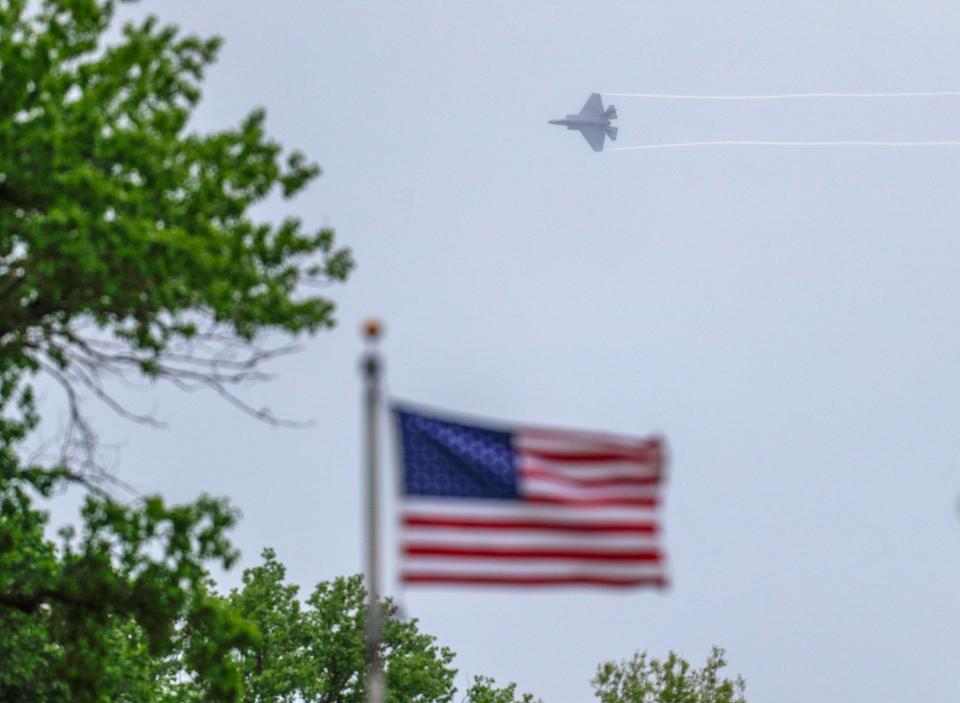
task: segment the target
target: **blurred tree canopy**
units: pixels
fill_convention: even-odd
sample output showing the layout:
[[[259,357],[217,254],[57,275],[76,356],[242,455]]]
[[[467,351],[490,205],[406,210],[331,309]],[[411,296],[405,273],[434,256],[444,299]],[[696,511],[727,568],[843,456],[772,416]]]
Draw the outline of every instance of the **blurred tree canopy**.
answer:
[[[261,633],[260,643],[242,652],[240,666],[246,684],[245,701],[299,701],[323,703],[361,703],[365,700],[364,675],[366,593],[361,576],[357,576],[319,583],[303,604],[298,598],[298,588],[285,582],[285,570],[270,549],[263,552],[263,564],[244,571],[242,588],[232,591],[226,600],[243,617],[256,625]],[[456,671],[452,666],[453,652],[436,644],[434,637],[420,632],[416,620],[406,621],[400,618],[395,604],[388,600],[383,603],[385,618],[381,655],[385,668],[388,703],[448,703],[456,692],[453,681]]]
[[[271,548],[262,552],[262,564],[244,571],[241,587],[230,592],[224,599],[237,613],[259,629],[259,642],[237,654],[244,683],[243,702],[363,703],[366,699],[364,670],[366,605],[368,596],[361,576],[343,577],[318,583],[306,600],[300,600],[298,586],[287,582],[285,569]],[[417,619],[403,619],[396,604],[387,598],[380,603],[385,619],[381,655],[386,677],[388,703],[535,703],[531,695],[516,696],[514,683],[499,689],[490,677],[476,677],[462,698],[456,697],[454,654],[449,648],[438,645],[434,637],[420,631]]]
[[[268,548],[260,565],[244,570],[241,587],[218,596],[207,582],[203,597],[217,612],[246,628],[250,638],[224,650],[224,641],[195,631],[189,614],[176,620],[170,646],[161,652],[151,651],[147,631],[134,618],[116,614],[97,628],[98,654],[105,661],[99,676],[87,691],[78,691],[75,681],[65,681],[56,675],[63,653],[56,642],[61,635],[52,617],[40,617],[11,630],[16,639],[0,641],[0,700],[48,702],[77,700],[80,696],[119,703],[199,703],[227,696],[244,703],[362,703],[365,699],[364,655],[367,594],[359,575],[320,582],[304,601],[299,598],[299,587],[286,581],[285,568]],[[462,698],[456,698],[454,653],[420,630],[417,620],[403,620],[395,604],[388,599],[380,603],[386,618],[380,657],[385,666],[388,703],[535,703],[531,695],[516,696],[514,683],[500,689],[489,677],[476,677]],[[217,657],[236,685],[231,694],[217,693],[221,679],[189,663],[208,654]]]
[[[493,679],[483,676],[477,676],[468,690],[465,699],[466,703],[541,703],[539,699],[535,699],[532,694],[527,693],[518,695],[516,691],[516,684],[512,683],[502,687],[497,687]]]
[[[264,111],[254,110],[231,129],[200,135],[188,127],[206,67],[215,60],[220,40],[186,35],[151,16],[111,34],[118,3],[111,0],[0,0],[0,657],[0,700],[53,701],[153,700],[118,688],[120,682],[153,681],[163,673],[150,665],[178,652],[176,671],[203,683],[204,700],[236,700],[243,679],[234,652],[259,640],[257,630],[208,589],[206,572],[210,564],[231,565],[238,556],[225,536],[237,515],[225,501],[204,496],[192,504],[172,506],[156,495],[125,504],[112,498],[98,460],[96,433],[80,410],[79,398],[92,394],[123,415],[145,422],[154,420],[129,411],[110,394],[110,379],[129,377],[168,381],[185,388],[208,387],[259,418],[275,421],[269,411],[250,408],[230,390],[233,385],[263,378],[262,363],[289,348],[267,348],[261,340],[272,330],[294,336],[332,326],[334,304],[308,287],[344,281],[353,265],[349,250],[337,247],[330,229],[309,230],[295,217],[276,224],[255,220],[250,208],[270,197],[293,198],[320,172],[300,152],[287,153],[266,135]],[[33,387],[40,372],[61,384],[70,410],[70,424],[55,457],[25,460],[24,441],[39,422]],[[42,501],[70,482],[88,488],[79,526],[51,541]]]
[[[745,682],[739,677],[729,679],[722,677],[719,671],[727,665],[722,649],[714,647],[702,669],[698,669],[672,651],[664,661],[648,657],[645,652],[638,652],[631,659],[620,662],[607,662],[600,665],[592,682],[596,696],[603,703],[744,703]]]

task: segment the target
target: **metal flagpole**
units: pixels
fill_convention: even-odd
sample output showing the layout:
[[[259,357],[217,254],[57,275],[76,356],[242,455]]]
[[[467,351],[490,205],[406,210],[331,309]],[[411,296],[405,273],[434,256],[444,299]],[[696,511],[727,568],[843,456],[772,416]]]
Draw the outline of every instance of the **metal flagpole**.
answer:
[[[379,604],[380,587],[379,538],[379,519],[378,422],[380,403],[380,385],[382,361],[376,347],[383,331],[379,321],[371,318],[363,324],[363,333],[368,346],[362,357],[362,371],[364,379],[366,487],[366,539],[367,543],[366,566],[367,589],[369,598],[366,622],[366,690],[368,703],[385,703],[385,684],[380,652],[383,627],[383,614]]]

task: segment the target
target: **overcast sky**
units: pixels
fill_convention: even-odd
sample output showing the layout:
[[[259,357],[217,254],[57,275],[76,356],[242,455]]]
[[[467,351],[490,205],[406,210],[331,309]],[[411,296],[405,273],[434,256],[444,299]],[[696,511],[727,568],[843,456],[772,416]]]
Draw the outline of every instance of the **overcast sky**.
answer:
[[[359,321],[370,313],[385,319],[389,387],[397,397],[499,420],[668,436],[672,453],[665,522],[674,588],[667,592],[399,590],[407,611],[456,652],[462,674],[488,674],[557,703],[585,702],[595,664],[643,649],[662,657],[670,648],[699,663],[715,643],[727,648],[732,671],[746,676],[750,702],[957,700],[960,650],[960,431],[959,148],[713,148],[677,151],[593,153],[579,136],[545,122],[577,110],[592,92],[743,93],[960,90],[960,6],[955,2],[504,2],[342,2],[148,0],[127,13],[157,12],[188,30],[226,38],[194,124],[199,131],[233,125],[253,106],[266,106],[271,135],[320,162],[325,174],[297,201],[261,208],[264,218],[298,213],[311,225],[331,224],[360,263],[347,285],[329,291],[339,303],[339,327],[305,342],[302,353],[274,365],[280,377],[246,396],[286,417],[317,419],[314,430],[279,430],[259,424],[211,396],[160,389],[131,398],[171,423],[165,432],[135,427],[90,403],[105,441],[124,443],[118,472],[140,489],[187,501],[204,491],[231,497],[245,515],[233,538],[244,553],[241,566],[219,579],[225,589],[271,545],[302,586],[361,569]],[[960,139],[960,98],[764,103],[670,103],[618,98],[620,145],[699,139]]]

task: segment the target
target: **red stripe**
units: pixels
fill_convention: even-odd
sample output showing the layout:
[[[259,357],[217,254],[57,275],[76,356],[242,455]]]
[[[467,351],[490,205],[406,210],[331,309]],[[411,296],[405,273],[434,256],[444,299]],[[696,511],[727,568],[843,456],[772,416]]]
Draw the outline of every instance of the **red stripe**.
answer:
[[[649,508],[658,507],[659,499],[655,497],[647,498],[598,498],[586,499],[564,498],[551,496],[531,495],[524,495],[523,502],[531,504],[565,505],[579,507],[638,507]]]
[[[517,452],[523,456],[527,456],[560,463],[594,463],[625,462],[645,464],[660,464],[661,460],[660,452],[655,450],[633,452],[621,451],[599,452],[567,452],[547,451],[529,448],[520,446]]]
[[[658,532],[658,524],[651,522],[635,522],[629,523],[607,522],[574,523],[557,521],[515,520],[499,520],[444,517],[404,516],[403,525],[410,527],[429,527],[478,530],[537,530],[594,533],[632,533],[653,535]]]
[[[669,585],[665,576],[637,577],[566,576],[509,576],[418,572],[414,573],[404,572],[401,579],[406,583],[461,585],[539,586],[590,585],[613,587],[625,587],[644,586],[665,588]]]
[[[521,468],[519,472],[521,476],[533,478],[578,487],[608,487],[631,486],[654,486],[660,483],[660,476],[600,478],[574,478],[540,469],[526,468]]]
[[[662,554],[657,550],[625,550],[563,549],[499,547],[460,547],[444,545],[408,544],[403,546],[403,553],[408,556],[432,557],[479,558],[506,559],[562,559],[596,561],[631,562],[658,562],[662,560]]]

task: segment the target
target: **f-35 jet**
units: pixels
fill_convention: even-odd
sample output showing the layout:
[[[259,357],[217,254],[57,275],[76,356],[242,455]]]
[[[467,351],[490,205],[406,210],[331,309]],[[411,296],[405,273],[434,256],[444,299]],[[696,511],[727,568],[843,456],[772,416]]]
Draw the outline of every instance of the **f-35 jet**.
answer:
[[[611,125],[611,121],[617,118],[616,108],[612,105],[604,109],[600,94],[595,93],[590,95],[580,112],[561,119],[549,120],[549,124],[553,124],[566,126],[570,130],[578,130],[586,140],[594,151],[603,151],[605,136],[613,140],[617,138],[618,128]]]

